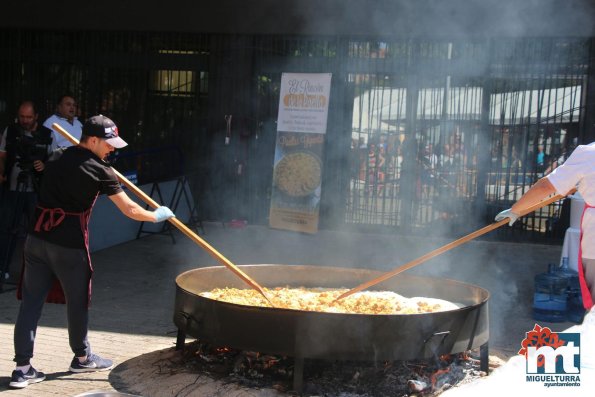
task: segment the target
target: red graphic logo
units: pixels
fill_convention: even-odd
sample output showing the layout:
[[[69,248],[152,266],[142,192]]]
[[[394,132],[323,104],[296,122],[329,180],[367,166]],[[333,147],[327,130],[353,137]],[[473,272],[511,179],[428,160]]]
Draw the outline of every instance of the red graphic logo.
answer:
[[[533,330],[526,333],[526,338],[521,343],[521,348],[517,354],[527,357],[527,351],[528,347],[535,347],[538,349],[544,346],[551,346],[554,350],[566,344],[566,341],[559,338],[558,333],[552,333],[551,329],[547,327],[542,327],[535,323]],[[545,357],[541,354],[537,360],[537,367],[543,367],[545,362]]]

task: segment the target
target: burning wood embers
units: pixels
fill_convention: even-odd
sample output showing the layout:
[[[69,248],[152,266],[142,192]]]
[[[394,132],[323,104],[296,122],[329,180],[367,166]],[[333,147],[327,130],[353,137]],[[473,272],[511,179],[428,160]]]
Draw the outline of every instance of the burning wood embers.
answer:
[[[303,376],[303,395],[310,396],[373,397],[396,396],[436,396],[454,386],[470,382],[487,374],[480,370],[480,359],[473,357],[474,351],[443,356],[427,361],[393,361],[381,362],[322,360],[306,360]],[[247,387],[260,389],[271,388],[281,392],[297,395],[297,391],[291,390],[295,367],[293,358],[213,346],[199,341],[195,341],[186,345],[183,358],[184,366],[226,383],[234,383]]]

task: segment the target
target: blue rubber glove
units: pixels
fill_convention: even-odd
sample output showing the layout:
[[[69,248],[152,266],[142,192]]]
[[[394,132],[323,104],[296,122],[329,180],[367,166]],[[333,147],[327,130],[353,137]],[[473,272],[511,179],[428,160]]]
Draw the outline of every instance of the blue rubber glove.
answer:
[[[152,212],[155,214],[156,220],[155,218],[155,223],[162,222],[170,218],[175,217],[175,215],[168,207],[164,206],[161,206]]]
[[[496,215],[495,220],[497,222],[502,220],[506,218],[509,218],[509,226],[512,226],[518,218],[520,216],[519,215],[511,211],[513,210],[509,209],[503,211]]]

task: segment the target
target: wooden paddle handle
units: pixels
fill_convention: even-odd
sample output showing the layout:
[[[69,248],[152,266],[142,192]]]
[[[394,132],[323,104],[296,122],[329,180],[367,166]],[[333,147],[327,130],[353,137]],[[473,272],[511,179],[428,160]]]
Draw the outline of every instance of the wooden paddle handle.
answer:
[[[340,295],[335,301],[339,300],[384,281],[392,277],[439,255],[463,244],[504,225],[510,221],[509,217],[493,223],[432,251],[420,257],[378,277],[362,284]],[[526,209],[519,217],[523,216],[545,206],[564,198],[566,195],[556,195],[531,206]],[[575,189],[566,194],[573,194]]]
[[[256,290],[268,301],[271,306],[275,307],[261,286],[230,261],[204,240],[195,233],[176,217],[172,217],[167,220],[193,241],[200,246],[213,257],[233,272],[252,288]],[[144,192],[120,173],[116,170],[112,168],[120,181],[124,185],[139,198],[153,208],[157,209],[160,205]],[[55,122],[51,127],[74,145],[78,145],[80,142]]]

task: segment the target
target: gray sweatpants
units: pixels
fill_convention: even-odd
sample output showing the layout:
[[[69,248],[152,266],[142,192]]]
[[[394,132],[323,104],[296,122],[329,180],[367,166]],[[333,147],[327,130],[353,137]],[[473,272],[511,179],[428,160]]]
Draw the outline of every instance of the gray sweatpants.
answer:
[[[90,353],[90,346],[87,339],[88,321],[88,292],[91,274],[86,249],[67,248],[47,242],[29,234],[25,243],[25,269],[22,287],[22,300],[14,331],[15,362],[20,366],[28,364],[33,355],[35,335],[38,323],[46,297],[52,286],[55,277],[60,281],[66,298],[69,342],[71,348],[76,357],[80,357]]]
[[[585,280],[590,291],[593,299],[595,302],[595,259],[590,259],[584,258],[582,259],[584,274],[585,272]]]

